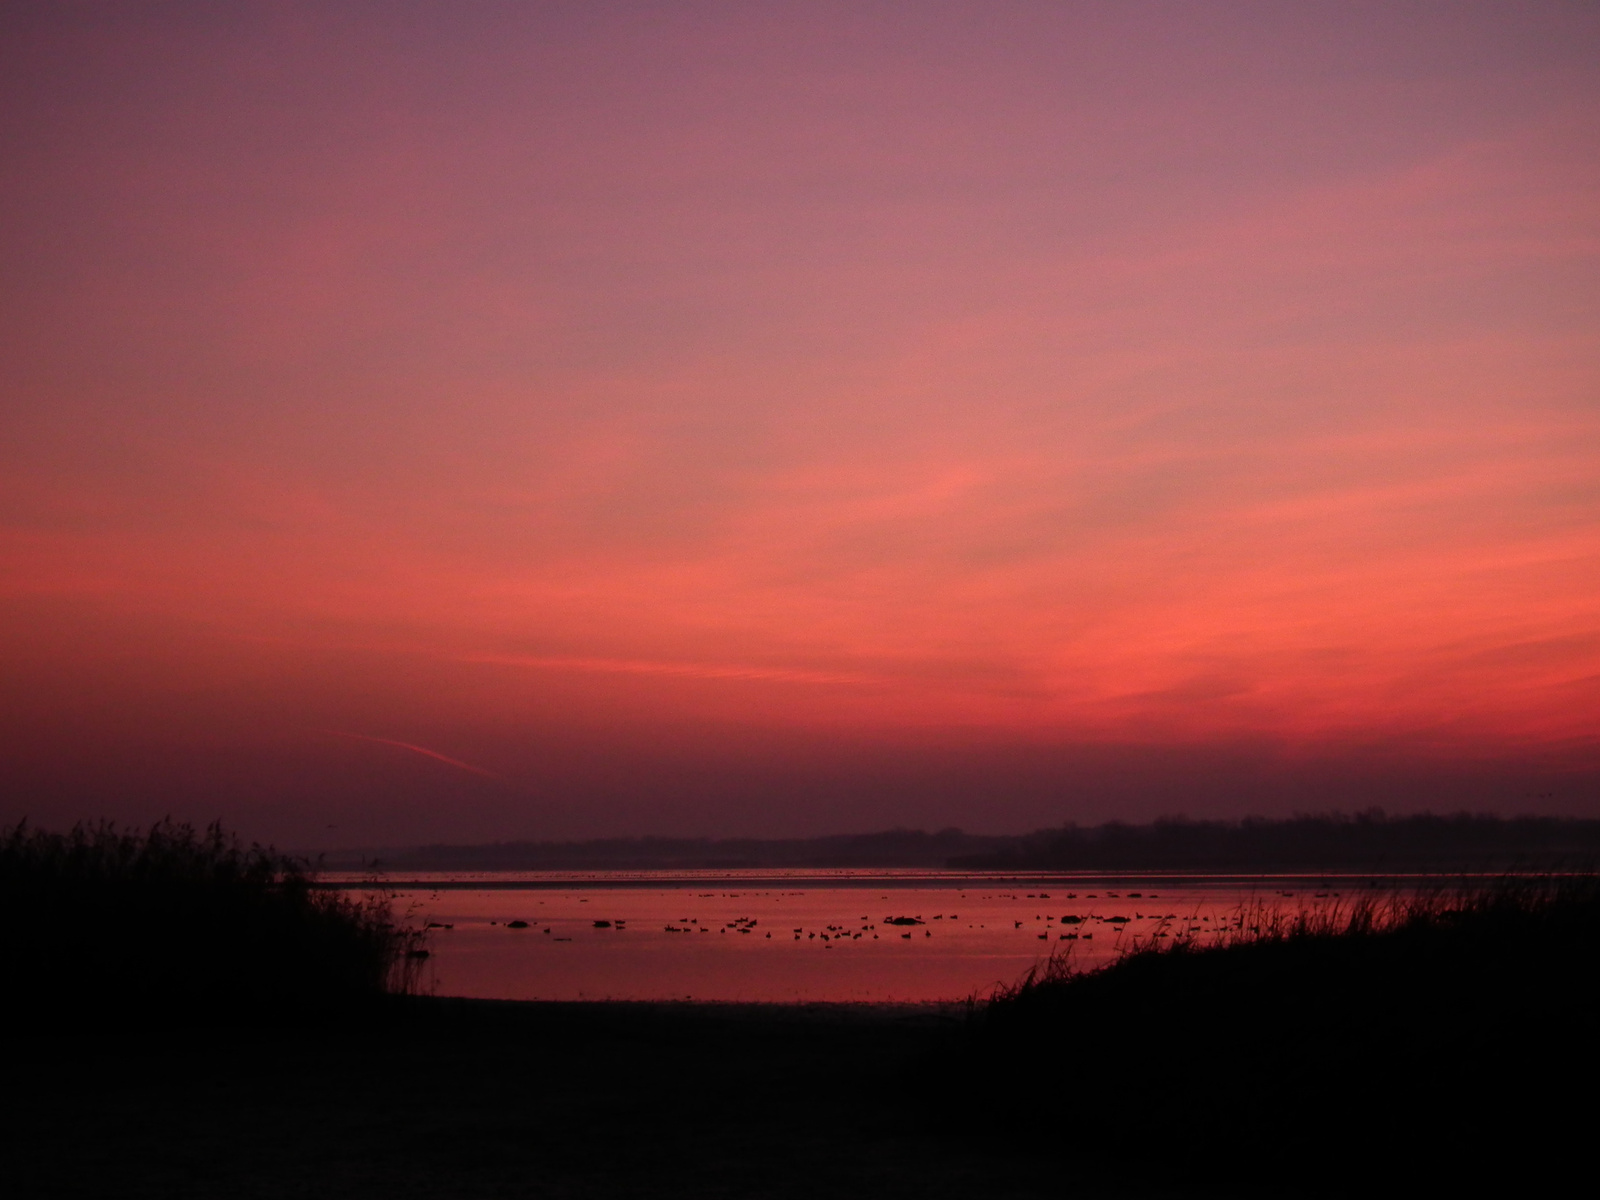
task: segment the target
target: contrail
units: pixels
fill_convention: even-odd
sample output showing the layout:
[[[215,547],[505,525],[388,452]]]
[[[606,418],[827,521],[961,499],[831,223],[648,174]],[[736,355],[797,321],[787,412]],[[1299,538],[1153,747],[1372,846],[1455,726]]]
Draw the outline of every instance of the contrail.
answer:
[[[476,654],[463,657],[460,661],[544,669],[561,669],[599,672],[683,676],[695,678],[790,682],[813,684],[870,684],[882,681],[872,676],[855,673],[739,665],[621,659],[489,654]]]
[[[503,777],[485,769],[422,746],[394,739],[346,731],[326,730],[334,736],[398,747],[436,760],[465,771],[486,778],[498,780]]]

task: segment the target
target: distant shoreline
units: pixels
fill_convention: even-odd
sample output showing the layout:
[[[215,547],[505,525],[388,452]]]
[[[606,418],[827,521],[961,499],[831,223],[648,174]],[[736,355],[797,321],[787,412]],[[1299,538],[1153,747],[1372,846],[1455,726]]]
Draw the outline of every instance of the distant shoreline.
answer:
[[[872,889],[880,887],[930,886],[956,888],[998,884],[1043,884],[1067,882],[1109,886],[1158,880],[1165,885],[1235,887],[1258,884],[1343,882],[1371,886],[1412,887],[1498,879],[1504,871],[1403,871],[1390,873],[1366,871],[1268,871],[1259,873],[1162,871],[1080,872],[1065,871],[958,873],[908,871],[898,874],[842,873],[849,868],[832,869],[838,873],[797,872],[780,874],[700,873],[662,869],[634,868],[586,872],[552,868],[540,879],[541,870],[448,872],[444,878],[396,876],[356,872],[324,872],[314,886],[343,890],[363,890],[377,882],[389,889],[470,890],[554,890],[592,888],[641,888],[710,883],[754,889],[776,885]],[[1557,878],[1587,874],[1581,870],[1539,872]]]
[[[871,833],[783,839],[691,837],[645,837],[335,850],[311,856],[324,871],[378,870],[393,875],[472,871],[652,871],[717,872],[868,870],[970,871],[974,878],[1076,872],[1113,877],[1167,873],[1254,876],[1370,875],[1388,879],[1403,875],[1438,876],[1589,867],[1600,861],[1600,819],[1498,816],[1466,813],[1394,817],[1372,810],[1351,815],[1323,814],[1280,819],[1194,820],[1174,816],[1145,824],[1064,825],[1015,836],[899,829]]]

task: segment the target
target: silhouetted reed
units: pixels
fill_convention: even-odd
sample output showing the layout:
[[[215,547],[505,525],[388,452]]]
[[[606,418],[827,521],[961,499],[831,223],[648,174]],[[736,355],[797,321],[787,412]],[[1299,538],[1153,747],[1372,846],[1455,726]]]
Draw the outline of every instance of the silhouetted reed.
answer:
[[[411,990],[421,957],[419,932],[393,920],[387,897],[378,889],[359,899],[317,887],[308,864],[257,845],[245,847],[215,824],[201,834],[188,825],[161,822],[142,833],[102,824],[54,834],[19,825],[0,833],[0,961],[5,963],[7,1003],[43,1015],[112,1014],[190,1018],[327,1013]]]
[[[1522,1176],[1574,1162],[1587,1142],[1593,1073],[1600,1063],[1600,879],[1585,876],[1506,878],[1484,886],[1341,897],[1300,909],[1267,902],[1243,907],[1217,932],[1192,933],[1187,922],[1167,939],[1146,938],[1100,970],[1079,970],[1069,954],[1057,955],[974,1010],[961,1060],[967,1086],[983,1093],[997,1125],[1190,1177],[1313,1172],[1314,1180],[1348,1180],[1374,1169],[1408,1171],[1419,1181],[1507,1172]],[[1205,1154],[1219,1128],[1230,1131],[1232,1154]]]

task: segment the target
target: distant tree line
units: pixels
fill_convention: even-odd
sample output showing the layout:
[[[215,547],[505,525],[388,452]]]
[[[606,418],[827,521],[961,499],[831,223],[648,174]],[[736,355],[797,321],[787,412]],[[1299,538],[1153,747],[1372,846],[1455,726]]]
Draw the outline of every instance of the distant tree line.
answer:
[[[1093,826],[1066,825],[1013,836],[972,834],[952,827],[934,832],[900,829],[864,834],[792,839],[691,838],[650,837],[554,842],[510,842],[485,845],[428,845],[394,855],[380,865],[391,870],[661,869],[788,867],[908,867],[989,870],[1187,870],[1351,869],[1369,871],[1510,869],[1515,867],[1588,866],[1600,859],[1600,820],[1470,814],[1389,816],[1372,808],[1361,813],[1301,815],[1285,819],[1191,820],[1179,815],[1140,825],[1115,821]]]
[[[799,867],[942,867],[953,857],[993,852],[1012,839],[974,835],[953,828],[931,833],[921,830],[900,829],[857,835],[838,835],[799,839],[695,838],[647,837],[551,842],[520,841],[482,845],[427,845],[398,854],[380,864],[388,869],[454,870],[617,869]]]
[[[988,852],[955,856],[948,865],[975,869],[1150,870],[1177,869],[1353,869],[1367,871],[1496,869],[1560,865],[1591,866],[1600,855],[1600,820],[1470,814],[1389,816],[1373,808],[1356,814],[1300,815],[1286,819],[1194,820],[1174,816],[1139,825],[1115,822],[1089,827],[1068,826],[1032,833]]]

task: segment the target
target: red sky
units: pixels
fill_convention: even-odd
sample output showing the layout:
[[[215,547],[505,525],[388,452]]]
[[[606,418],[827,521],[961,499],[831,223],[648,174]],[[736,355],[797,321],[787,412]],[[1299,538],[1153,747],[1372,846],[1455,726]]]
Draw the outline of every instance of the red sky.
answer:
[[[1008,831],[1059,821],[1383,806],[1600,813],[1600,12],[1593,5],[685,4],[7,5],[0,33],[0,767],[8,777],[0,818],[221,816],[250,834],[303,846],[653,832],[792,834],[908,824]]]

